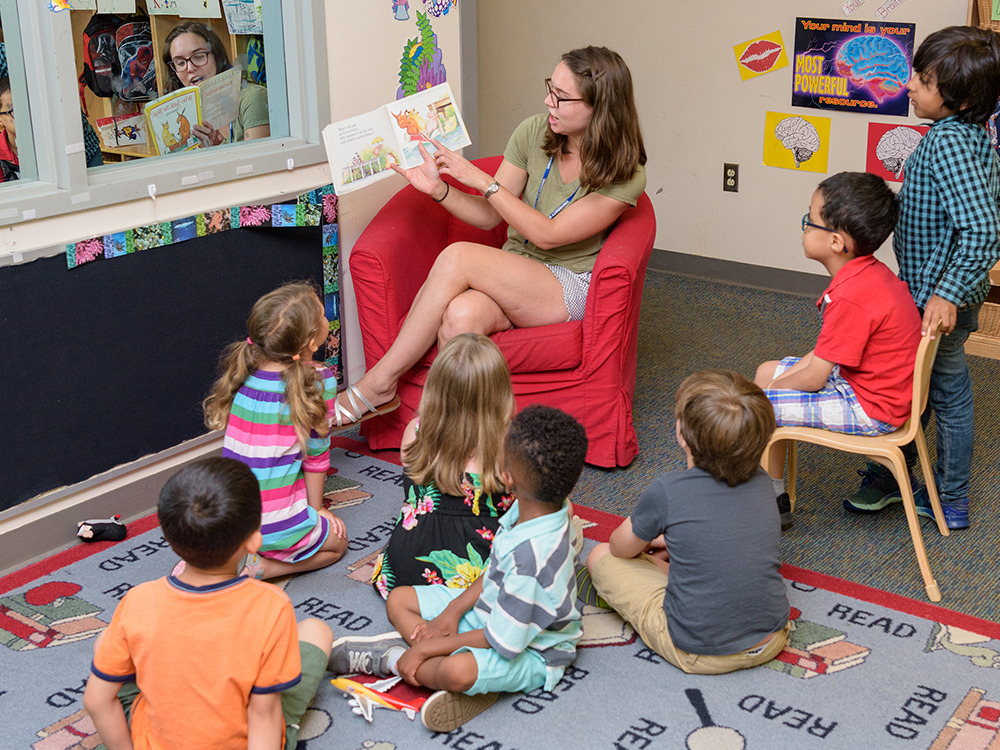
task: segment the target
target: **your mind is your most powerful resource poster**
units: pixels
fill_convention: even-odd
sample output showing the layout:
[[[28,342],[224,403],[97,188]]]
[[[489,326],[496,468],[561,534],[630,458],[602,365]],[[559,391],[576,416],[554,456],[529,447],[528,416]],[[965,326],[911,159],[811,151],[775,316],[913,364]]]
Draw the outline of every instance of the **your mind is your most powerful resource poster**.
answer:
[[[907,116],[909,108],[905,85],[911,74],[915,29],[915,24],[827,19],[797,18],[794,48],[794,64],[792,105],[822,109],[858,112],[869,114]]]

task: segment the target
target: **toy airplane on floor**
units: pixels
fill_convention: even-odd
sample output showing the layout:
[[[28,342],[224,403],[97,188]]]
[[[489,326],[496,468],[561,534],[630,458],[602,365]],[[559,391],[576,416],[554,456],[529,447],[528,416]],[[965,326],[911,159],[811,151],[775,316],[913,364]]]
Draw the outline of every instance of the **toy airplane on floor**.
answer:
[[[352,705],[352,713],[363,716],[370,724],[373,719],[372,713],[375,708],[386,708],[403,712],[412,722],[421,708],[423,699],[413,702],[403,701],[388,695],[384,692],[392,688],[401,681],[401,677],[397,676],[367,684],[363,684],[347,678],[339,678],[331,680],[332,685],[343,692]]]

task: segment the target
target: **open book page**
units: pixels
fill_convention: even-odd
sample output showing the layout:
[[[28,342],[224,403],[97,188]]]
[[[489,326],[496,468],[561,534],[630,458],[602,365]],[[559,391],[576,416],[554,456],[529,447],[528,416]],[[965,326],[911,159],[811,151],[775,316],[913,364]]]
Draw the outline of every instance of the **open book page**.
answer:
[[[454,100],[449,84],[446,82],[400,100],[385,107],[390,116],[397,139],[401,147],[401,165],[408,169],[423,162],[417,146],[422,142],[431,154],[436,148],[429,142],[433,140],[454,151],[472,143]]]
[[[449,85],[444,83],[365,114],[328,125],[322,132],[337,194],[347,193],[391,175],[390,162],[395,162],[406,168],[411,168],[423,162],[417,146],[422,142],[431,154],[435,149],[432,139],[451,149],[459,149],[472,143],[455,103]]]
[[[201,102],[201,123],[208,123],[217,130],[228,131],[225,127],[237,119],[239,111],[239,101],[241,81],[241,76],[239,68],[232,68],[201,82],[198,86]]]
[[[192,124],[202,122],[199,91],[198,87],[185,87],[147,104],[145,110],[147,129],[147,139],[154,147],[158,154],[164,154],[190,150],[198,147],[199,142],[192,132]]]
[[[323,134],[336,192],[340,194],[352,191],[394,174],[389,166],[392,161],[399,162],[400,147],[384,110],[380,109],[329,125],[324,129]]]

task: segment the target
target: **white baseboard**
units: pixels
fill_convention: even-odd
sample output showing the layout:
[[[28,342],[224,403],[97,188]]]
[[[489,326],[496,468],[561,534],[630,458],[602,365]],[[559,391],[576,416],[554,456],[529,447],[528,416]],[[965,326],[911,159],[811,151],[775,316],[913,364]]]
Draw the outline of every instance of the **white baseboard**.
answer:
[[[222,455],[222,432],[213,432],[161,452],[118,467],[81,483],[50,492],[26,502],[0,514],[0,577],[24,566],[81,543],[76,535],[78,521],[119,515],[127,523],[155,511],[160,490],[171,476],[190,462],[213,455]]]

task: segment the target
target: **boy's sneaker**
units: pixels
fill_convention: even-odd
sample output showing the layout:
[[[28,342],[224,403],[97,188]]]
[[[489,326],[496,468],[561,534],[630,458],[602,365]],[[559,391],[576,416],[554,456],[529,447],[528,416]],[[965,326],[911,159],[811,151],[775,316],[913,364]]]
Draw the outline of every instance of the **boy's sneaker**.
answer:
[[[847,511],[855,513],[872,513],[880,511],[891,504],[901,502],[901,497],[898,484],[891,472],[878,463],[868,462],[866,469],[857,472],[862,478],[862,483],[854,495],[843,500],[843,506]]]
[[[494,704],[498,698],[498,693],[489,693],[473,695],[439,690],[430,696],[424,703],[421,709],[421,720],[428,729],[434,732],[443,733],[451,732]]]
[[[395,676],[395,672],[389,669],[388,664],[390,652],[398,648],[401,653],[409,647],[396,631],[391,631],[380,635],[365,637],[346,636],[334,641],[332,648],[328,668],[331,673],[338,675],[361,673],[381,677]]]
[[[941,501],[944,518],[949,529],[963,529],[969,527],[969,497],[949,501]],[[934,519],[934,514],[929,499],[929,495],[925,486],[921,486],[914,492],[916,511],[918,515],[929,518]]]
[[[781,529],[785,530],[792,526],[793,520],[789,494],[785,492],[777,496],[777,504],[780,516]]]

